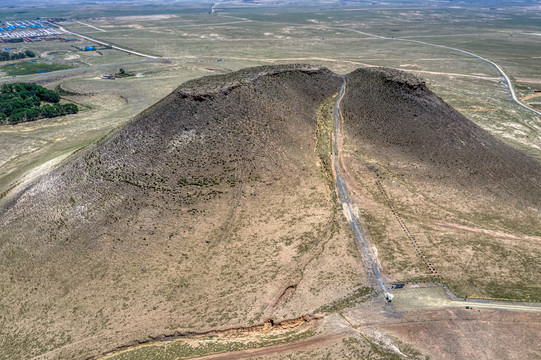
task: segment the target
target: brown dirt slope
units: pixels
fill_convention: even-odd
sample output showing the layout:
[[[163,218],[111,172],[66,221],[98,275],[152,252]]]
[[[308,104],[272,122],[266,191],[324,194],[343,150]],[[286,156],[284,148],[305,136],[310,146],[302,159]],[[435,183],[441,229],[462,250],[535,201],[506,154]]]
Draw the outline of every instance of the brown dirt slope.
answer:
[[[255,68],[188,82],[120,129],[35,182],[9,203],[2,206],[0,221],[0,358],[82,359],[122,346],[166,335],[245,327],[273,320],[297,318],[354,293],[365,281],[350,231],[337,206],[334,186],[330,181],[329,164],[331,117],[322,121],[343,80],[324,68],[299,65]],[[438,227],[442,222],[506,233],[538,235],[540,163],[502,144],[444,104],[417,79],[396,71],[362,69],[348,75],[348,89],[342,103],[344,118],[343,167],[353,194],[364,194],[359,205],[386,271],[392,276],[406,280],[423,276],[419,262],[379,196],[374,182],[378,178],[421,245],[452,286],[466,293],[536,296],[540,250],[535,238],[509,243],[507,238],[492,239],[485,233],[448,233],[461,227]]]
[[[301,66],[258,68],[187,83],[89,150],[36,181],[0,213],[0,329],[0,358],[25,359],[43,354],[43,358],[87,358],[126,344],[165,334],[233,328],[261,323],[273,317],[277,320],[299,317],[353,292],[363,282],[348,226],[337,214],[333,191],[316,152],[316,114],[323,101],[336,94],[342,79],[324,68]]]
[[[342,103],[344,147],[342,152],[343,166],[357,198],[362,217],[366,220],[370,235],[376,244],[386,272],[399,281],[427,281],[441,275],[446,283],[461,296],[530,300],[541,301],[541,288],[538,281],[541,269],[538,259],[541,254],[539,239],[541,228],[541,163],[500,141],[464,117],[427,89],[423,81],[412,75],[390,69],[360,69],[347,76],[348,86]]]

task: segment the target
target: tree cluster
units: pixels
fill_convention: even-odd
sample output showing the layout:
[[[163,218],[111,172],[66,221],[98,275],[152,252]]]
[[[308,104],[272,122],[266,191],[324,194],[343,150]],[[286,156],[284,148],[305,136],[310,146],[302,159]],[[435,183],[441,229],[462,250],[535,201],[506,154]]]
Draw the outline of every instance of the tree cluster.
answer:
[[[12,53],[5,51],[1,51],[0,54],[0,61],[7,61],[12,60],[23,59],[28,57],[32,58],[36,56],[35,53],[29,50],[27,50],[23,52]]]
[[[59,104],[60,96],[55,91],[49,90],[38,85],[26,83],[13,83],[11,84],[3,84],[0,88],[0,123],[7,123],[14,124],[27,121],[32,121],[41,118],[51,118],[68,114],[74,114],[78,112],[78,107],[74,104]],[[43,102],[47,103],[42,105]]]

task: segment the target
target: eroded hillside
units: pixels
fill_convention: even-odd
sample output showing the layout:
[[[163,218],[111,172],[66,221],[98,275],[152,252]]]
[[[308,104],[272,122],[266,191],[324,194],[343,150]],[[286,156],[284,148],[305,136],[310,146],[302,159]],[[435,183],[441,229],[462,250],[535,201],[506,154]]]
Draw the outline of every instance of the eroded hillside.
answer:
[[[308,66],[263,68],[187,83],[92,149],[65,164],[32,185],[1,214],[1,301],[2,353],[21,359],[51,352],[53,358],[85,358],[149,336],[179,332],[194,332],[259,324],[272,317],[277,320],[300,317],[333,300],[349,295],[364,283],[347,225],[337,211],[332,186],[317,149],[317,109],[340,88],[341,78],[324,69]]]
[[[323,68],[299,65],[255,68],[187,83],[91,148],[81,152],[4,203],[0,215],[0,325],[5,335],[0,338],[0,356],[12,359],[94,357],[121,346],[173,334],[186,334],[241,328],[284,321],[356,303],[339,301],[363,294],[367,278],[337,197],[331,167],[333,108],[343,78]],[[503,144],[449,107],[427,89],[422,81],[404,73],[380,69],[361,69],[347,76],[346,92],[341,102],[339,140],[340,168],[350,190],[355,212],[364,222],[386,279],[398,281],[443,281],[461,295],[539,300],[539,288],[535,281],[539,274],[539,208],[541,168],[539,162]]]

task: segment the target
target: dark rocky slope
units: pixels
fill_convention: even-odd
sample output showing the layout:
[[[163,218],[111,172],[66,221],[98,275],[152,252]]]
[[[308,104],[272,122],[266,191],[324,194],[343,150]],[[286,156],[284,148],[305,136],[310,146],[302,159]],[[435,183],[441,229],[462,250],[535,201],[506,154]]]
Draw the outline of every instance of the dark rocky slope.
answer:
[[[348,90],[343,101],[345,132],[361,146],[366,155],[392,167],[395,173],[418,182],[436,183],[440,186],[457,187],[473,194],[480,191],[489,192],[497,196],[507,196],[537,202],[541,199],[541,166],[540,162],[505,144],[477,126],[428,90],[424,82],[415,76],[395,70],[373,68],[358,70],[348,75]]]
[[[316,285],[316,269],[306,269],[314,260],[343,255],[351,245],[348,232],[338,233],[335,207],[327,177],[317,165],[320,160],[316,152],[316,112],[324,100],[333,96],[342,79],[324,68],[300,65],[249,69],[228,75],[205,78],[187,83],[89,150],[64,164],[30,186],[0,213],[0,325],[3,334],[0,340],[0,358],[23,359],[42,354],[55,358],[85,358],[133,341],[163,334],[241,327],[264,322],[270,318],[292,318],[306,314],[329,300],[347,295],[359,282],[354,255],[349,255],[339,268],[332,270],[335,261],[327,259],[326,269],[340,282],[329,281]],[[335,242],[334,254],[322,247],[331,239]],[[281,310],[285,302],[301,304]]]
[[[336,210],[331,189],[317,153],[317,110],[340,89],[342,78],[325,69],[304,65],[247,69],[236,73],[190,81],[95,146],[35,182],[0,213],[0,326],[7,335],[0,338],[0,357],[19,359],[45,354],[51,358],[84,358],[133,341],[163,334],[249,326],[274,317],[278,320],[302,315],[349,294],[363,282],[348,228]],[[468,191],[492,191],[496,196],[517,197],[533,203],[539,196],[540,163],[504,145],[454,111],[426,89],[421,82],[402,73],[362,69],[348,75],[348,89],[342,104],[344,112],[344,134],[366,154],[411,179],[455,185]]]
[[[344,114],[342,163],[349,180],[356,188],[358,194],[369,193],[379,206],[361,197],[361,207],[385,270],[398,280],[423,281],[442,278],[460,296],[541,301],[541,288],[537,280],[540,274],[541,238],[541,163],[497,139],[460,114],[428,90],[421,80],[405,73],[386,69],[360,69],[348,75],[348,89],[342,103]]]

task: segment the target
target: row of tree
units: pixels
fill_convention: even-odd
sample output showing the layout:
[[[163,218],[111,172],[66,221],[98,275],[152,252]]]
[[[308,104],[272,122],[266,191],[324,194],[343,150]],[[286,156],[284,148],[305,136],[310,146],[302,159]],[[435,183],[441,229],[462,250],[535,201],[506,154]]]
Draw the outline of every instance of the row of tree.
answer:
[[[25,83],[14,83],[12,84],[3,84],[0,88],[0,123],[7,123],[14,124],[26,121],[31,121],[42,118],[51,118],[68,114],[74,114],[78,112],[78,107],[74,104],[59,104],[60,96],[55,91],[49,90],[38,85]],[[43,101],[47,104],[42,105]]]
[[[7,83],[1,85],[0,90],[0,102],[4,102],[13,99],[20,99],[24,100],[30,98],[34,96],[38,97],[42,101],[53,103],[58,103],[60,99],[60,95],[56,92],[35,84],[27,83]]]
[[[28,58],[26,57],[32,58],[36,56],[35,53],[29,50],[25,50],[24,52],[15,52],[11,53],[6,51],[1,51],[0,54],[0,61],[5,61],[21,59]]]
[[[43,118],[52,118],[69,114],[76,114],[78,111],[78,107],[74,104],[57,104],[51,105],[47,104],[40,107],[24,108],[19,109],[14,112],[7,118],[3,113],[0,113],[0,122],[7,122],[11,124],[15,124],[23,122],[32,121]]]

